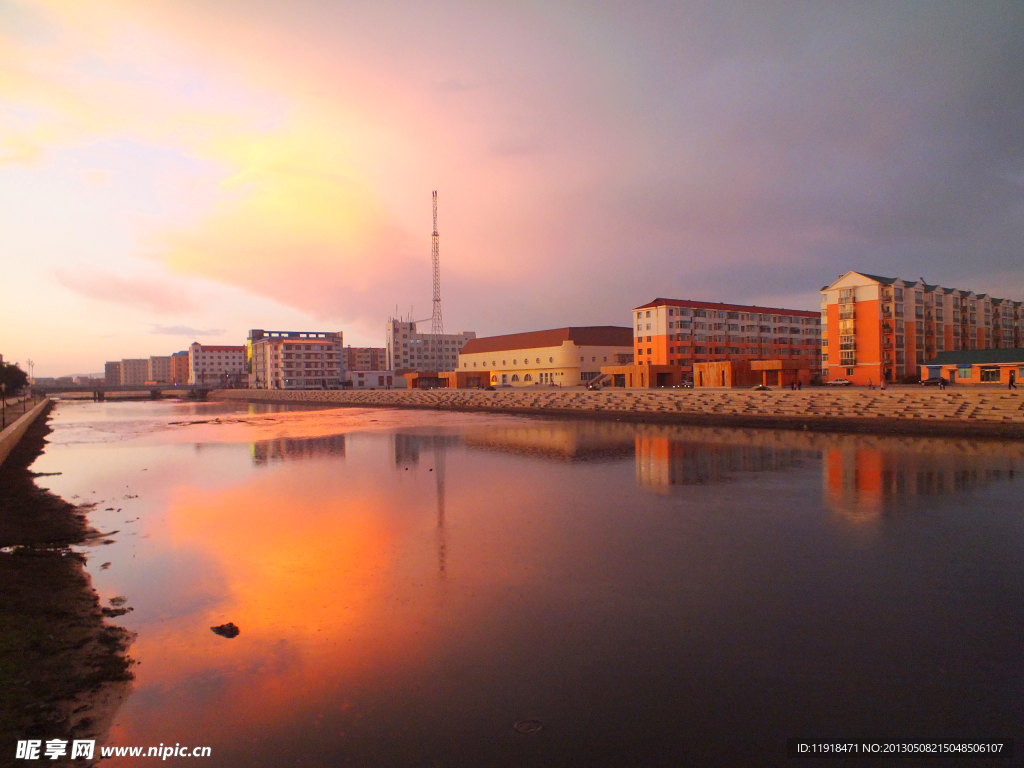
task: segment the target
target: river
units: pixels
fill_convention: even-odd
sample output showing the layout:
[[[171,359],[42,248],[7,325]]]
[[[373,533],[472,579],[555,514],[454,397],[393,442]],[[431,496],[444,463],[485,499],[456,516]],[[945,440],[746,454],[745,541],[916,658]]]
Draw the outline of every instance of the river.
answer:
[[[134,631],[135,683],[116,716],[107,744],[210,746],[210,758],[168,761],[210,766],[532,766],[757,765],[784,763],[786,739],[990,739],[1014,737],[1024,722],[1024,487],[1024,444],[981,441],[824,435],[376,409],[255,406],[221,403],[59,403],[50,442],[33,467],[42,485],[72,502],[94,504],[88,519],[104,536],[82,550],[101,601],[132,610],[110,621]],[[230,621],[240,630],[232,639],[210,631]]]

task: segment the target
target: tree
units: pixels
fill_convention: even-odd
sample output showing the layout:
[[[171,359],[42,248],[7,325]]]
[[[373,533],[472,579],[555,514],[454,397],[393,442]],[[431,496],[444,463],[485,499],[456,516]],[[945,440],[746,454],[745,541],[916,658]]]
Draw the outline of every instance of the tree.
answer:
[[[6,392],[12,393],[28,385],[28,376],[17,364],[7,363],[2,363],[0,366],[0,383],[6,384]]]

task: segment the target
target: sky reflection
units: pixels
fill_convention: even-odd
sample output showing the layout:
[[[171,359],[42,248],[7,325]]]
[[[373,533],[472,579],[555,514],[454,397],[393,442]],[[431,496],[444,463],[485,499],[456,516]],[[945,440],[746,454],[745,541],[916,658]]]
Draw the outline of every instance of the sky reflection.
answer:
[[[773,736],[809,732],[837,722],[852,731],[967,722],[981,698],[996,726],[1019,716],[1019,676],[1006,676],[1021,617],[995,615],[993,602],[1020,605],[1019,527],[1013,513],[1024,446],[980,442],[911,440],[355,409],[262,412],[219,405],[75,404],[58,408],[53,441],[33,469],[63,472],[44,482],[65,497],[97,503],[89,519],[115,543],[88,548],[90,573],[102,598],[126,595],[135,611],[117,620],[139,634],[129,653],[139,662],[134,692],[120,712],[110,741],[120,744],[192,743],[213,745],[213,765],[302,765],[551,764],[575,754],[589,764],[668,763],[696,754],[714,765],[713,743],[738,719],[759,725],[721,756],[743,761],[773,755]],[[915,709],[887,684],[895,679],[916,686],[936,671],[941,666],[946,681]],[[972,621],[987,621],[991,632],[965,652],[957,640]],[[510,727],[527,716],[546,722],[541,736],[526,739]],[[242,630],[232,641],[209,630],[230,620]],[[855,671],[871,663],[884,677],[865,683]],[[956,542],[971,540],[972,550],[949,560]],[[970,682],[977,693],[955,700],[952,691]],[[975,653],[989,659],[979,682]],[[950,594],[951,568],[962,585]]]

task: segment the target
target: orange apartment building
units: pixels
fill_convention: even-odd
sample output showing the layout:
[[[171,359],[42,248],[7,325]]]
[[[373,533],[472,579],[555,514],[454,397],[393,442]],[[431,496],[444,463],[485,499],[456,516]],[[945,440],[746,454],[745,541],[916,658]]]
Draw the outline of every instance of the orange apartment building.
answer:
[[[848,271],[833,283],[822,288],[822,364],[824,380],[846,379],[857,385],[878,384],[883,378],[890,382],[918,379],[923,366],[939,353],[948,351],[998,349],[1021,347],[1022,303],[965,290],[926,284],[923,279],[912,281]]]
[[[810,369],[813,378],[821,375],[821,318],[817,312],[754,306],[658,298],[633,310],[635,364],[678,366],[684,378],[693,380],[693,363],[726,361],[779,360]]]

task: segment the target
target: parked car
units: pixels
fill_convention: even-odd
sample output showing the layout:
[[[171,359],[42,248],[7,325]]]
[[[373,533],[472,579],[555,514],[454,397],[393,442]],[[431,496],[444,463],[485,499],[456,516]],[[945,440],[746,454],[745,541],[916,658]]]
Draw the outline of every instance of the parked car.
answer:
[[[770,391],[771,388],[763,384],[758,384],[751,388],[756,391]]]
[[[940,376],[941,377],[934,378],[922,379],[919,383],[923,386],[945,386],[950,383],[944,378]]]
[[[851,386],[852,382],[846,379],[841,378],[839,379],[830,380],[828,383],[829,386]]]

